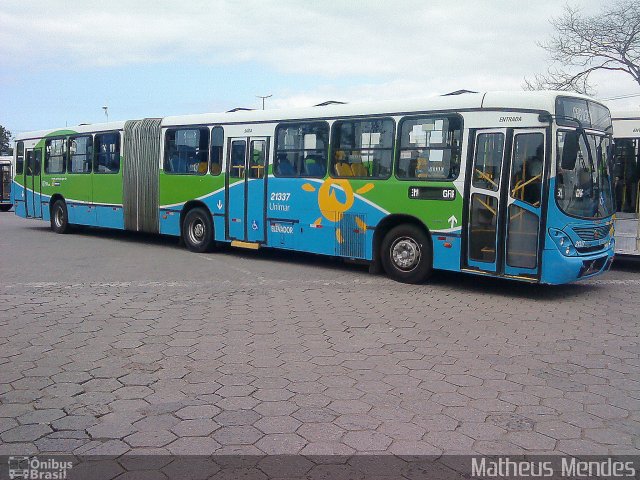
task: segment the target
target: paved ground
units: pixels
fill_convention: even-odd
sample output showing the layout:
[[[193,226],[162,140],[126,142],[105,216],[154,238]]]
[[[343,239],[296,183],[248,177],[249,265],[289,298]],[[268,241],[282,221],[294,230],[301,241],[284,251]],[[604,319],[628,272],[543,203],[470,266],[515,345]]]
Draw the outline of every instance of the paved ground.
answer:
[[[199,256],[182,250],[172,239],[94,230],[63,236],[50,233],[44,224],[0,213],[0,455],[53,452],[82,454],[163,453],[268,453],[340,454],[389,452],[401,454],[562,452],[572,454],[640,453],[640,347],[638,343],[640,266],[619,264],[609,275],[584,283],[556,288],[539,287],[440,273],[426,286],[406,286],[369,273],[362,267],[311,257],[269,252],[229,252]]]

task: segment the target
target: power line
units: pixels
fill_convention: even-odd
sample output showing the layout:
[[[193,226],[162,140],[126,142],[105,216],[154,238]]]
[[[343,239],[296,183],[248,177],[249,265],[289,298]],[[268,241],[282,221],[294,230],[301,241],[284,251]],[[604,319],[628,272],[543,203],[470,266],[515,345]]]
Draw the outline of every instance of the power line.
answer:
[[[613,97],[599,99],[601,100],[606,101],[622,99],[638,97],[640,97],[640,93],[636,94],[631,94]]]

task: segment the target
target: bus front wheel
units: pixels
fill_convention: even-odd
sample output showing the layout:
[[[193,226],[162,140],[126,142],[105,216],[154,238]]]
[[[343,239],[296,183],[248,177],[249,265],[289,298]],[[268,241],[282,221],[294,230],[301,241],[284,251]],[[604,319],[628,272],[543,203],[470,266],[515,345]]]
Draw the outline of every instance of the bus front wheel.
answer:
[[[51,220],[51,229],[55,232],[60,234],[64,234],[69,232],[70,228],[68,221],[68,214],[66,204],[63,200],[57,200],[53,205],[51,209],[50,222]]]
[[[432,271],[432,252],[428,236],[422,229],[415,225],[405,224],[392,228],[383,239],[381,247],[381,261],[385,271],[392,279],[405,283],[416,284],[424,282],[430,275]]]
[[[211,216],[208,212],[201,208],[194,208],[188,211],[184,218],[182,228],[182,234],[183,240],[188,250],[198,253],[202,253],[212,251],[215,247],[213,223]]]

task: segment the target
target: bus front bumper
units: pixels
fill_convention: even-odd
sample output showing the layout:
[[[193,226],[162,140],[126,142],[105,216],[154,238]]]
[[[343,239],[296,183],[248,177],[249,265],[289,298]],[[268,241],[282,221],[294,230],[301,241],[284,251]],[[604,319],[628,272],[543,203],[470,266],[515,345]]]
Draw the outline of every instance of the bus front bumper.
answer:
[[[555,247],[543,250],[543,257],[541,283],[550,284],[564,284],[592,277],[608,271],[613,261],[615,245],[611,245],[610,247],[597,253],[591,255],[579,256],[565,256]]]

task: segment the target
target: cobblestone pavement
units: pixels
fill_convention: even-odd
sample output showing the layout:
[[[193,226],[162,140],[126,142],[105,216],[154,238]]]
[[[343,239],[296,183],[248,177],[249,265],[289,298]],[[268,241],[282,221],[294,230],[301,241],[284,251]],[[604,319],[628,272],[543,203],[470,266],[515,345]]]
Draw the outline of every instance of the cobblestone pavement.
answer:
[[[627,264],[598,279],[578,284],[552,288],[438,273],[429,284],[409,287],[369,273],[361,267],[315,257],[271,252],[227,252],[205,255],[188,254],[171,239],[94,230],[63,236],[50,233],[44,225],[1,214],[0,223],[0,455],[53,452],[83,454],[166,453],[212,454],[259,453],[348,454],[359,453],[440,454],[496,453],[639,454],[640,444],[640,348],[638,344],[640,267]]]

